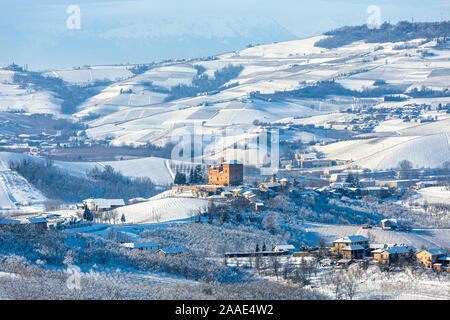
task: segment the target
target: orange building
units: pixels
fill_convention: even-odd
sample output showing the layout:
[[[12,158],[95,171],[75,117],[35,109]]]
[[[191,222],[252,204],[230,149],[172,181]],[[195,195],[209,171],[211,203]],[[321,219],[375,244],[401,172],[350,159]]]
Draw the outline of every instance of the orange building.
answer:
[[[243,164],[238,162],[234,160],[235,161],[229,161],[222,164],[220,161],[218,166],[210,166],[208,171],[209,175],[209,185],[215,185],[228,186],[239,185],[243,183]]]

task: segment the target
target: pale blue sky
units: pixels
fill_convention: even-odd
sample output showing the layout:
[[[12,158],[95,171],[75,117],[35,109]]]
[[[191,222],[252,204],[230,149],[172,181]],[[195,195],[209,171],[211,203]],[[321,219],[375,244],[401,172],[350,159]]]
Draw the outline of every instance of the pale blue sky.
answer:
[[[428,21],[450,20],[450,0],[401,0],[397,1],[375,0],[250,0],[229,0],[225,1],[209,0],[55,0],[16,0],[12,1],[0,0],[2,4],[0,14],[0,41],[5,49],[0,55],[0,64],[3,65],[14,58],[20,63],[30,63],[38,67],[51,66],[53,60],[59,65],[64,64],[64,42],[67,38],[66,22],[68,15],[65,10],[69,4],[79,5],[81,12],[81,30],[71,33],[70,37],[79,39],[89,36],[85,43],[88,48],[92,48],[92,59],[97,52],[94,46],[104,46],[108,43],[95,41],[94,37],[98,34],[103,42],[105,34],[116,34],[119,28],[122,36],[130,29],[124,27],[138,24],[142,30],[143,23],[152,26],[157,23],[160,40],[169,34],[176,34],[177,30],[189,30],[191,26],[196,32],[197,41],[204,31],[206,37],[213,37],[225,34],[224,26],[248,20],[250,24],[241,26],[239,37],[246,34],[245,28],[249,28],[248,37],[258,35],[258,25],[271,29],[269,22],[278,24],[288,34],[300,38],[316,35],[335,28],[347,25],[358,25],[366,23],[368,16],[366,10],[369,5],[376,5],[381,8],[381,20],[395,23],[401,20]],[[171,56],[168,48],[156,52],[160,42],[156,42],[148,59],[159,59],[168,53],[168,57],[183,55],[181,52]],[[231,45],[205,50],[204,54],[216,53],[217,50],[234,50],[243,43],[228,40]],[[105,63],[131,61],[138,58],[131,55],[129,61],[125,52],[109,59]],[[67,64],[71,65],[89,61],[89,50],[85,49],[83,59],[73,61],[67,56]],[[52,52],[53,48],[59,55],[59,59],[46,59],[42,52]],[[202,51],[191,51],[187,48],[186,57],[202,55]],[[275,33],[268,41],[277,41]],[[127,45],[131,50],[134,44],[131,40]],[[215,24],[220,19],[226,21],[219,25]],[[260,33],[266,33],[265,28],[261,27]],[[199,25],[198,20],[204,22]]]
[[[65,10],[69,4],[79,5],[88,24],[94,24],[100,21],[104,23],[131,19],[138,20],[149,18],[174,17],[195,18],[200,15],[225,16],[244,16],[250,14],[271,17],[290,31],[299,36],[310,36],[309,32],[321,32],[339,26],[365,23],[368,15],[365,11],[370,4],[380,6],[382,19],[386,21],[397,22],[401,20],[430,21],[440,20],[442,16],[446,20],[450,20],[450,0],[390,0],[280,0],[229,0],[225,1],[209,0],[55,0],[22,0],[6,1],[2,0],[2,9],[0,13],[0,25],[31,26],[45,27],[49,29],[65,28],[63,23],[67,16]]]

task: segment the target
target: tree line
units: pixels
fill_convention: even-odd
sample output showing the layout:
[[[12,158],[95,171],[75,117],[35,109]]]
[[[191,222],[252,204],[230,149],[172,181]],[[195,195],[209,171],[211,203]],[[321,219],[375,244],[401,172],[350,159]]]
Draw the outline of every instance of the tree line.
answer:
[[[56,199],[67,202],[79,202],[88,198],[118,198],[129,199],[139,197],[149,198],[158,192],[153,183],[149,178],[130,178],[123,176],[120,172],[116,171],[109,165],[102,169],[96,167],[88,172],[86,176],[74,176],[54,166],[51,161],[42,162],[32,161],[26,159],[16,162],[12,161],[9,165],[10,169],[16,171],[44,194],[47,198]]]
[[[91,97],[96,95],[102,91],[96,87],[108,85],[112,83],[110,80],[105,79],[102,81],[95,81],[88,85],[82,86],[69,83],[59,78],[46,76],[39,72],[32,72],[28,72],[18,73],[14,73],[13,78],[13,82],[20,85],[23,88],[33,87],[38,90],[47,90],[56,93],[57,98],[62,99],[61,112],[65,114],[72,114],[77,111],[76,107]]]
[[[221,69],[216,70],[214,74],[214,78],[210,78],[205,72],[205,68],[201,66],[196,66],[197,74],[192,81],[192,85],[179,84],[171,88],[169,96],[166,99],[166,101],[174,100],[186,97],[196,96],[198,93],[211,92],[219,89],[231,80],[239,76],[243,69],[242,65],[235,66],[231,64]]]
[[[406,21],[402,21],[394,25],[385,22],[378,28],[370,28],[366,25],[354,26],[347,26],[324,33],[327,37],[316,42],[315,46],[329,49],[336,48],[347,45],[353,42],[363,40],[367,43],[400,42],[423,38],[427,39],[442,38],[450,37],[450,21],[434,22],[417,22],[413,23]]]

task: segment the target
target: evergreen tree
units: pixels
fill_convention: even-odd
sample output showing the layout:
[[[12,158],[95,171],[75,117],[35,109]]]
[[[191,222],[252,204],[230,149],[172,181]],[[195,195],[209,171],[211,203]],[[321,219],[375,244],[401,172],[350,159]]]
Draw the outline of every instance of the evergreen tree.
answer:
[[[197,183],[194,171],[192,168],[190,171],[189,178],[189,182],[190,184],[194,184]]]
[[[204,179],[201,166],[199,165],[198,164],[195,168],[194,172],[194,176],[196,181],[196,183],[201,183],[205,180]]]
[[[93,216],[91,212],[87,206],[84,207],[83,219],[87,221],[93,221]]]
[[[186,175],[183,173],[177,172],[175,176],[174,183],[178,185],[182,185],[186,184]]]
[[[348,183],[353,184],[354,182],[354,178],[352,174],[350,173],[349,173],[346,178],[345,182]]]
[[[352,185],[354,186],[352,187],[358,188],[360,185],[360,181],[358,176],[355,176],[353,179]]]
[[[122,214],[121,221],[123,223],[127,222],[126,221],[126,219],[124,214]]]

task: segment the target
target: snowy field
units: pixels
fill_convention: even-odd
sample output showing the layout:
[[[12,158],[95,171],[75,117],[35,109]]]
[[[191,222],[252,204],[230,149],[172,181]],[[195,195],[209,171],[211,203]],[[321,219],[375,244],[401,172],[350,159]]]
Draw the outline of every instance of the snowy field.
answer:
[[[127,223],[140,224],[159,223],[190,218],[198,212],[205,212],[208,206],[208,200],[178,196],[179,197],[174,197],[151,199],[149,201],[119,208],[114,210],[120,216],[125,215],[126,221]]]
[[[396,127],[396,131],[390,135],[378,138],[355,140],[342,141],[324,146],[317,147],[318,150],[325,153],[328,157],[334,159],[351,160],[362,167],[377,170],[396,168],[401,160],[407,160],[411,162],[415,168],[430,167],[440,167],[442,164],[450,159],[450,119],[446,118],[436,122],[420,124],[414,126],[398,124],[392,121],[378,129],[381,132],[386,131],[390,131]]]
[[[424,203],[431,204],[445,204],[450,205],[450,191],[445,187],[434,187],[424,188],[417,191],[415,195],[411,196],[410,199],[413,203],[424,204]]]
[[[4,209],[17,209],[20,207],[25,207],[34,206],[41,207],[46,198],[44,197],[42,193],[31,185],[21,176],[15,172],[10,170],[0,170],[0,207]]]
[[[112,81],[116,81],[134,76],[132,72],[128,70],[129,66],[93,66],[88,68],[68,69],[54,70],[43,75],[47,76],[56,77],[61,79],[67,82],[75,84],[86,84],[97,80],[102,81],[106,79]]]
[[[337,113],[342,108],[348,108],[356,102],[352,97],[334,97],[322,100],[284,102],[276,101],[266,102],[247,98],[251,92],[272,93],[276,90],[281,91],[297,89],[319,81],[335,79],[345,87],[355,90],[371,88],[376,80],[383,79],[389,84],[402,86],[407,88],[419,85],[448,88],[450,75],[442,70],[448,67],[449,51],[436,51],[436,56],[423,58],[417,49],[429,50],[435,42],[423,43],[414,39],[409,44],[418,47],[414,49],[393,50],[394,43],[371,44],[358,42],[332,50],[314,47],[314,43],[324,36],[300,40],[264,45],[218,56],[218,60],[167,64],[156,67],[138,76],[113,84],[81,106],[77,118],[93,113],[102,116],[90,123],[89,137],[98,139],[113,137],[112,144],[140,145],[147,142],[162,145],[169,141],[175,128],[198,121],[220,132],[225,128],[245,125],[252,127],[254,121],[275,122],[288,119],[304,124],[311,123],[320,125],[327,121],[352,116]],[[159,93],[146,90],[142,83],[149,82],[168,89],[178,84],[189,85],[196,72],[194,65],[200,65],[206,68],[205,73],[212,77],[215,71],[230,64],[242,65],[244,69],[238,78],[229,81],[240,85],[212,95],[193,97],[167,102],[154,96]],[[388,154],[386,160],[368,159],[367,165],[373,169],[392,165]],[[389,123],[376,129],[381,132],[404,129],[409,126]],[[418,146],[414,143],[398,151],[406,156],[429,141],[419,142]],[[431,166],[440,162],[440,158],[427,161],[427,156],[417,161],[417,165]],[[408,102],[425,103],[429,101],[437,102],[440,98],[414,99]],[[436,135],[444,133],[449,123],[442,123],[441,128],[433,130]],[[377,107],[384,105],[399,105],[378,99]],[[133,94],[120,94],[120,89],[133,90]],[[354,155],[338,154],[342,159]],[[415,136],[410,132],[405,132],[400,135]],[[445,140],[439,142],[445,150]],[[362,152],[368,157],[370,150]]]
[[[23,110],[30,113],[42,113],[53,114],[56,116],[61,116],[60,110],[61,100],[55,97],[52,93],[45,91],[38,91],[31,89],[23,89],[13,83],[13,72],[10,71],[0,70],[0,111],[12,111]]]
[[[354,90],[374,87],[374,82],[382,78],[389,84],[410,89],[423,86],[441,90],[449,87],[450,79],[449,50],[433,50],[434,41],[426,42],[417,39],[406,43],[411,49],[393,49],[399,43],[371,43],[357,42],[332,50],[316,47],[314,43],[325,36],[320,36],[300,40],[269,44],[220,55],[214,60],[162,63],[139,75],[134,75],[128,70],[131,66],[96,66],[50,71],[47,75],[58,77],[72,83],[86,83],[96,80],[108,79],[115,82],[78,107],[75,119],[97,114],[98,118],[89,122],[88,136],[94,139],[112,138],[111,145],[142,145],[149,142],[161,147],[178,135],[175,131],[197,122],[221,135],[228,128],[243,126],[255,129],[254,121],[323,125],[327,121],[351,120],[352,115],[338,113],[349,107],[367,103],[351,97],[330,97],[326,99],[310,99],[286,101],[265,101],[249,98],[250,92],[272,93],[276,91],[294,90],[320,81],[335,80],[345,87]],[[397,120],[387,121],[376,128],[376,132],[389,133],[387,139],[345,142],[324,146],[322,151],[330,157],[355,161],[359,165],[374,169],[382,169],[396,166],[399,158],[413,162],[418,167],[437,166],[449,158],[448,130],[450,117],[440,115],[438,123],[417,125],[401,123]],[[207,75],[213,78],[214,72],[231,64],[243,66],[241,74],[230,82],[238,85],[211,95],[203,95],[165,102],[167,94],[158,92],[150,84],[168,89],[178,85],[190,85],[197,72],[194,66],[203,66]],[[21,89],[12,83],[13,72],[0,70],[0,100],[1,110],[23,109],[30,112],[39,112],[60,115],[60,101],[52,93]],[[381,98],[373,99],[376,107],[396,107],[411,103],[449,103],[447,98],[418,98],[399,103],[383,102]],[[428,50],[436,55],[423,58],[418,50]],[[297,137],[306,142],[316,139],[300,133]]]
[[[409,270],[400,270],[389,273],[382,273],[377,265],[369,266],[368,270],[359,274],[356,272],[357,277],[354,277],[354,295],[353,300],[450,300],[450,276],[444,273],[440,278],[435,273],[421,270],[414,273]],[[334,286],[327,284],[325,276],[331,272],[326,269],[321,271],[318,277],[313,279],[313,283],[319,292],[324,293],[334,300],[335,296]],[[345,290],[342,290],[342,299],[350,299],[345,294]],[[350,275],[353,269],[354,271],[356,266],[354,265],[349,268]]]
[[[36,212],[43,209],[43,203],[46,199],[44,195],[21,176],[17,172],[13,171],[8,168],[8,162],[2,156],[7,153],[0,153],[0,213],[17,212],[17,211],[24,212]]]

